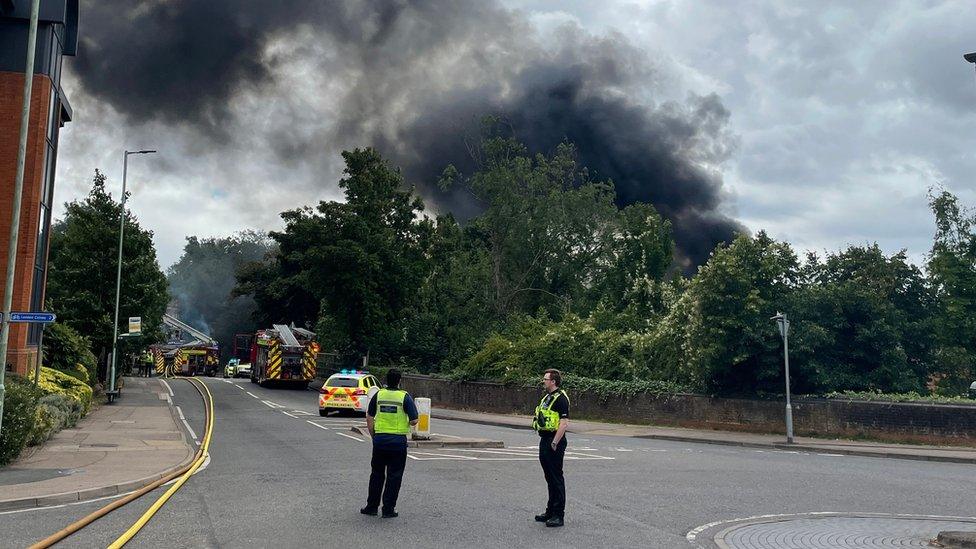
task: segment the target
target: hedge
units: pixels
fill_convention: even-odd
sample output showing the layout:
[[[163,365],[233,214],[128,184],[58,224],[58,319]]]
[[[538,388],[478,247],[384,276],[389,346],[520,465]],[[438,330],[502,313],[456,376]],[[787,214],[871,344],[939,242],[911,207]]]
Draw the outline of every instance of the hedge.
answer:
[[[5,387],[2,430],[0,434],[0,466],[6,465],[17,457],[31,438],[35,423],[36,404],[39,393],[28,380],[16,375],[7,375],[5,382]]]
[[[40,368],[41,374],[38,386],[44,395],[62,394],[75,400],[80,404],[82,411],[82,416],[86,414],[89,410],[92,402],[93,393],[91,387],[86,383],[72,376],[61,371],[46,367]]]

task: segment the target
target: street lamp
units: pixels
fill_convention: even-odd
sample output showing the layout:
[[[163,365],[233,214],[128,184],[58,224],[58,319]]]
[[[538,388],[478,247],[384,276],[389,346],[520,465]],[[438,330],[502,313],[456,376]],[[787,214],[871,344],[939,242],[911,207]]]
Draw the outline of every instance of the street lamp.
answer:
[[[124,151],[123,176],[123,182],[121,200],[121,216],[118,255],[117,276],[115,310],[113,328],[113,338],[111,358],[111,366],[108,395],[111,402],[117,394],[115,387],[116,357],[117,353],[118,331],[118,323],[120,299],[122,260],[123,241],[125,218],[126,186],[127,176],[127,164],[128,156],[134,154],[149,154],[156,153],[156,150],[150,150],[128,151]]]
[[[792,412],[790,390],[789,361],[788,339],[790,323],[787,318],[786,314],[777,312],[777,314],[769,319],[776,321],[778,328],[783,339],[784,347],[785,382],[786,388],[786,407],[785,411],[787,435],[787,443],[794,444]]]
[[[976,52],[965,54],[964,53],[964,58],[967,62],[972,63],[976,66]]]

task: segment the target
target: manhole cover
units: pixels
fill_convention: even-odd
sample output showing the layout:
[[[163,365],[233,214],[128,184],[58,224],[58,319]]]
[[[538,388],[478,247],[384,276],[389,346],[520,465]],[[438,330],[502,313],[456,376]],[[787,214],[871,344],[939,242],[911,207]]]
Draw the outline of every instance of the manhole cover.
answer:
[[[688,539],[704,547],[716,547],[724,549],[792,549],[930,547],[929,542],[944,530],[976,531],[976,520],[962,517],[933,517],[890,515],[846,516],[831,513],[824,516],[797,515],[793,516],[763,517],[710,525],[689,533]]]

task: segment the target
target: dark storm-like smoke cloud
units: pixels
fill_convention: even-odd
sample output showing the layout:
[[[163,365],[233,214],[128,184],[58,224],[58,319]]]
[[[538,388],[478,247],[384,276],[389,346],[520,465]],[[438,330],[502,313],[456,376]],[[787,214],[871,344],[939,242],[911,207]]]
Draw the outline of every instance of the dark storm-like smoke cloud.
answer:
[[[243,93],[269,93],[268,101],[287,102],[292,98],[273,91],[281,56],[314,42],[330,53],[317,63],[318,75],[347,82],[342,96],[329,98],[339,104],[334,118],[311,130],[312,139],[293,130],[310,114],[296,107],[268,128],[268,146],[282,162],[320,162],[321,155],[337,156],[322,147],[376,146],[397,164],[431,204],[466,219],[479,208],[463,193],[444,193],[433,184],[445,166],[452,163],[468,173],[475,168],[469,147],[483,115],[500,115],[532,152],[550,152],[564,139],[576,144],[582,164],[598,179],[613,179],[620,206],[640,201],[653,203],[673,224],[679,255],[687,267],[703,262],[716,243],[730,239],[741,226],[720,213],[722,179],[715,169],[729,154],[734,141],[727,133],[728,112],[716,96],[692,97],[685,103],[656,103],[646,88],[656,75],[650,59],[619,36],[595,38],[573,26],[558,34],[555,46],[540,46],[523,16],[490,2],[252,2],[199,0],[136,2],[102,2],[85,8],[87,25],[76,69],[87,92],[107,101],[134,122],[156,121],[190,127],[221,143],[232,141],[233,102]]]

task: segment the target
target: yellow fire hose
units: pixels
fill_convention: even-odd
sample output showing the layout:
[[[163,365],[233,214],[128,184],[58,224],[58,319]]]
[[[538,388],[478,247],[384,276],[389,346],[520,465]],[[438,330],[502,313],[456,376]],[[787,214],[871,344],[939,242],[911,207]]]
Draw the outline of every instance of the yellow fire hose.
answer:
[[[116,500],[71,524],[48,537],[32,545],[31,549],[48,548],[87,526],[96,520],[152,491],[176,478],[179,478],[132,526],[108,547],[115,548],[122,547],[136,535],[162,506],[199,468],[207,458],[214,423],[213,396],[205,384],[192,378],[186,378],[204,398],[206,413],[206,425],[203,441],[192,462],[184,467],[120,499]]]

